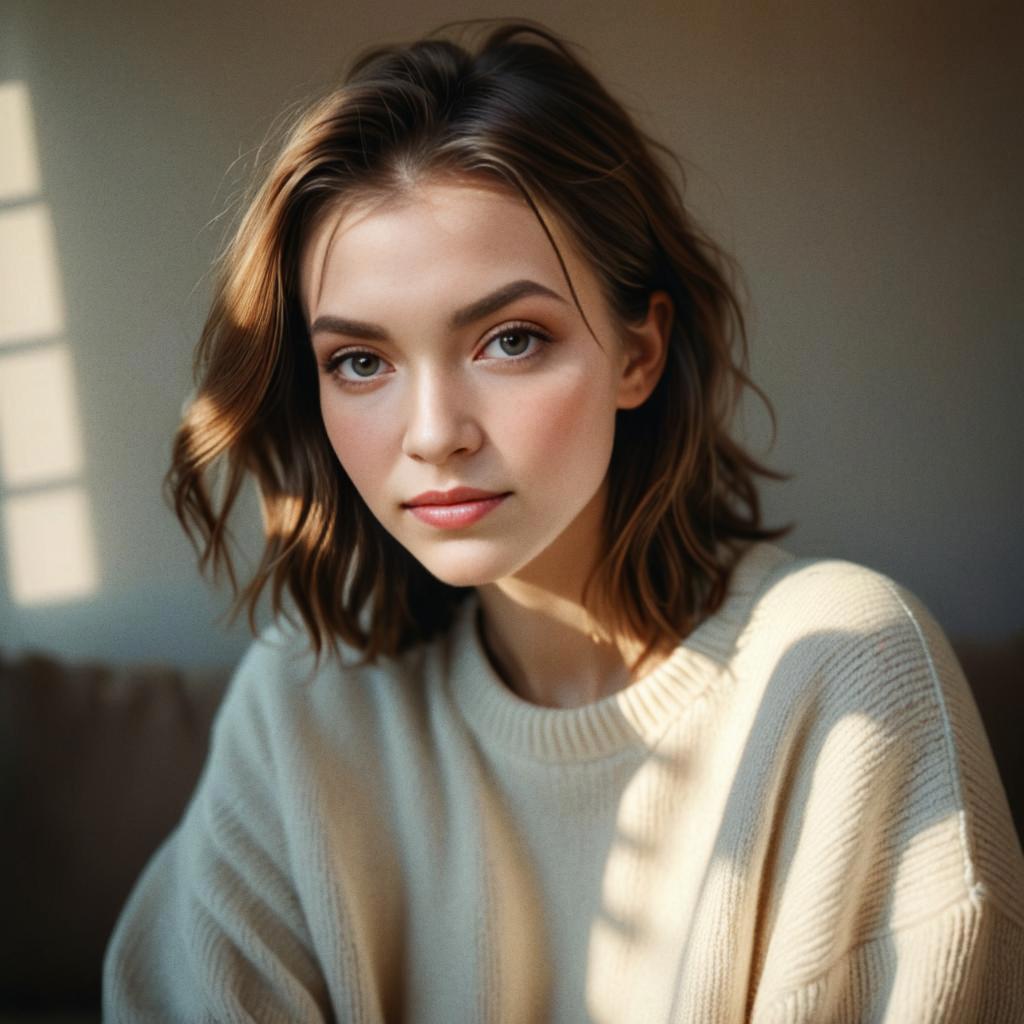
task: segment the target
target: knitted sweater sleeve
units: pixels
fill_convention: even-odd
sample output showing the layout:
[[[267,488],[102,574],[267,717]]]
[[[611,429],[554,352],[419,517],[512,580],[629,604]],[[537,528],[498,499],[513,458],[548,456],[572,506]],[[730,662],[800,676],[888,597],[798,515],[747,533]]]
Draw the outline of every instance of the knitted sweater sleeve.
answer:
[[[290,881],[287,845],[278,812],[273,753],[265,709],[257,698],[259,686],[274,683],[262,677],[260,652],[255,644],[236,672],[213,726],[208,761],[181,823],[150,860],[121,913],[105,955],[103,978],[104,1021],[118,1022],[222,1022],[251,1021],[311,1024],[332,1019],[325,983],[315,959],[302,908]]]
[[[791,768],[781,783],[777,826],[763,891],[761,931],[748,1007],[753,1024],[878,1021],[887,1024],[982,1021],[991,1024],[1024,1020],[1024,862],[988,742],[966,679],[944,634],[926,608],[911,592],[876,573],[860,589],[873,613],[864,628],[852,608],[852,629],[831,636],[814,668],[818,679],[792,732]]]

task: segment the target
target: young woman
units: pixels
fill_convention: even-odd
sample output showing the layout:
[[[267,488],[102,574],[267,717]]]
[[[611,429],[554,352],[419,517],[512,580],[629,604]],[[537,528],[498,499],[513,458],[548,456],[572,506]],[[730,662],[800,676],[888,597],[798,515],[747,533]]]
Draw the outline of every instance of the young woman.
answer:
[[[277,616],[240,664],[215,723],[208,762],[182,822],[150,861],[123,911],[106,956],[103,996],[110,1021],[605,1021],[609,1022],[1008,1021],[1024,1015],[1024,862],[976,707],[943,631],[913,594],[883,575],[847,561],[794,558],[762,524],[754,476],[771,475],[728,436],[729,417],[746,378],[743,322],[719,252],[690,220],[660,146],[642,133],[563,41],[535,24],[499,24],[473,51],[436,37],[363,55],[344,84],[296,123],[226,252],[214,305],[199,350],[200,385],[177,436],[169,484],[179,516],[197,539],[203,566],[231,568],[225,523],[248,473],[261,492],[267,547],[237,606],[251,609],[266,588]]]

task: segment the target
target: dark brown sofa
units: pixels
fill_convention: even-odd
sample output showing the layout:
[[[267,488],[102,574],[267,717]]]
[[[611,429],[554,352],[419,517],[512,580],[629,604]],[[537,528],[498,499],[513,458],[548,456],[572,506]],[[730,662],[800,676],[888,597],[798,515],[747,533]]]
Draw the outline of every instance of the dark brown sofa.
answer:
[[[0,810],[7,825],[0,853],[3,903],[0,907],[0,1024],[16,1021],[99,1021],[101,957],[121,906],[148,857],[180,818],[205,758],[210,725],[230,672],[184,672],[168,666],[111,667],[98,664],[70,665],[40,654],[6,659],[0,651]]]
[[[6,658],[0,650],[0,808],[4,824],[0,953],[0,1024],[33,1021],[66,1024],[99,1021],[101,958],[120,908],[147,859],[180,818],[204,760],[212,717],[229,678],[229,672],[184,672],[171,667],[116,668],[100,665],[70,665],[41,654]],[[1024,634],[999,646],[957,645],[957,651],[983,715],[1020,834],[1024,837],[1024,745],[1020,741],[1021,686],[1024,679],[1024,638]]]

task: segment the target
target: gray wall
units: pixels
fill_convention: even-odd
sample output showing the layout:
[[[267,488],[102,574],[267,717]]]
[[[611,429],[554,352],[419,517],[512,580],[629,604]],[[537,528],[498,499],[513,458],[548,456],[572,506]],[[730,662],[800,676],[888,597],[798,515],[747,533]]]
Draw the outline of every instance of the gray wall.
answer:
[[[611,87],[688,162],[691,206],[743,266],[749,298],[752,373],[779,413],[779,433],[771,452],[764,408],[748,401],[740,428],[758,453],[796,479],[764,490],[769,521],[799,524],[785,545],[797,553],[849,557],[891,574],[923,597],[952,637],[996,641],[1020,629],[1024,618],[1022,383],[1020,248],[1022,231],[1021,26],[1015,4],[822,2],[549,2],[516,6],[582,43]],[[503,4],[428,1],[385,7],[367,2],[244,3],[234,0],[189,4],[27,1],[0,5],[0,83],[22,82],[29,98],[40,176],[36,194],[0,201],[0,227],[33,204],[50,218],[62,319],[48,328],[0,338],[0,375],[13,357],[63,345],[81,450],[77,462],[34,484],[0,483],[0,503],[10,507],[60,484],[84,498],[96,580],[77,597],[32,604],[16,599],[10,530],[0,536],[0,642],[8,649],[38,647],[75,657],[148,658],[195,664],[232,662],[246,643],[245,629],[224,630],[213,622],[227,597],[198,580],[191,551],[159,494],[171,437],[190,379],[190,358],[209,296],[208,265],[222,238],[224,218],[275,115],[331,83],[353,52],[372,41],[410,37],[450,18],[508,14]]]

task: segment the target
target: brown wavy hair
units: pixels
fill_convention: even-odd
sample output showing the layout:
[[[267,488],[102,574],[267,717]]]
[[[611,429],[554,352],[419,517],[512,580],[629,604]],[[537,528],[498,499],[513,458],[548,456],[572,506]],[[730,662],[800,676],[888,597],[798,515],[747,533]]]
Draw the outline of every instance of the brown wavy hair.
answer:
[[[175,437],[165,492],[197,551],[200,571],[229,576],[234,598],[232,619],[245,607],[252,630],[260,595],[269,587],[273,614],[288,616],[286,593],[303,622],[317,655],[341,641],[360,652],[364,661],[395,654],[444,630],[470,589],[450,586],[434,577],[380,526],[340,466],[320,419],[317,370],[297,288],[300,251],[318,215],[349,198],[393,194],[437,174],[485,176],[517,191],[534,211],[566,269],[541,210],[558,217],[595,271],[611,310],[627,323],[644,317],[652,291],[667,290],[675,310],[664,373],[644,405],[617,413],[604,527],[606,544],[583,593],[588,607],[601,607],[606,624],[644,645],[634,667],[653,652],[668,651],[722,604],[737,550],[744,542],[779,539],[793,527],[763,528],[754,476],[789,479],[754,460],[727,433],[742,387],[753,388],[776,419],[766,395],[749,379],[745,321],[731,283],[735,264],[695,225],[681,198],[686,176],[675,154],[641,130],[565,41],[537,22],[518,20],[486,23],[483,40],[471,48],[441,36],[454,22],[411,44],[377,46],[357,57],[342,85],[309,108],[294,124],[220,258],[214,300],[196,352],[196,391]],[[266,544],[250,580],[241,586],[233,566],[228,519],[248,474],[259,487]]]

